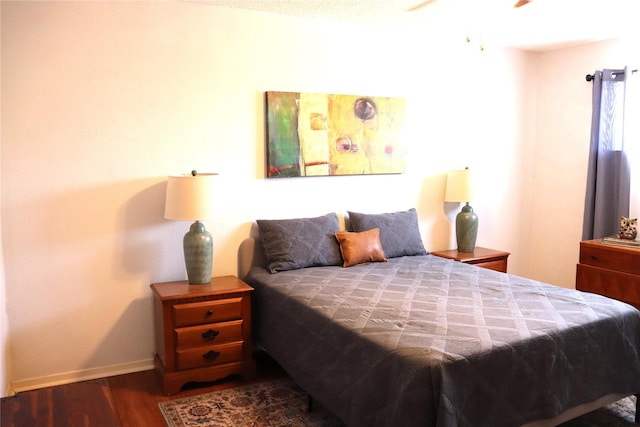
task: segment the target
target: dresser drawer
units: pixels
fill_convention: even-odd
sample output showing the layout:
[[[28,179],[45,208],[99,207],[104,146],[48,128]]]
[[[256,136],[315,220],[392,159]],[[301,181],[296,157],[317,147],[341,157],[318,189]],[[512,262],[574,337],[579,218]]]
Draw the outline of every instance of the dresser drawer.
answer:
[[[590,245],[582,244],[580,250],[580,264],[603,268],[633,274],[640,274],[640,250],[636,250],[624,248],[620,248],[603,245]]]
[[[241,320],[232,321],[212,324],[207,324],[182,328],[175,330],[176,336],[176,345],[178,349],[182,349],[190,347],[197,347],[215,343],[216,344],[231,341],[242,341],[243,337],[243,333],[242,329],[243,321]]]
[[[177,369],[182,370],[216,365],[235,361],[239,361],[243,359],[243,341],[222,344],[185,350],[177,350]]]
[[[178,327],[238,319],[242,318],[242,297],[234,298],[214,300],[190,303],[178,304],[173,307],[175,321],[173,326]]]
[[[640,309],[640,276],[610,270],[592,266],[579,264],[577,268],[576,285],[576,289],[583,291],[595,293],[626,302]]]

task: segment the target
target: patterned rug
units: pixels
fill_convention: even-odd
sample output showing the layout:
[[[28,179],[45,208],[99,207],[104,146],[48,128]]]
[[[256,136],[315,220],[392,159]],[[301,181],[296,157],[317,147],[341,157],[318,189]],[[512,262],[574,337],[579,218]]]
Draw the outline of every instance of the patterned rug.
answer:
[[[160,409],[169,427],[286,427],[343,427],[342,423],[330,413],[314,402],[314,409],[310,414],[307,410],[307,395],[288,378],[282,378],[276,380],[268,381],[159,403]],[[566,427],[626,427],[634,425],[635,401],[635,396],[617,402],[563,424]]]
[[[275,380],[263,382],[159,403],[159,407],[169,427],[240,427],[343,427],[342,423],[334,416],[314,402],[314,410],[309,414],[307,395],[287,377]]]
[[[632,396],[613,403],[577,418],[566,422],[560,425],[560,427],[619,427],[638,426],[639,424],[634,423],[634,419],[636,404],[636,397]]]

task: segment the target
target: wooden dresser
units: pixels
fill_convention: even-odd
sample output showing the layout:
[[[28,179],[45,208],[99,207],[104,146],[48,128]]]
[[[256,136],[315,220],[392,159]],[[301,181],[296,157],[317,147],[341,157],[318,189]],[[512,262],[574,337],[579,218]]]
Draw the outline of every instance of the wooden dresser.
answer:
[[[256,369],[251,350],[251,293],[254,289],[235,276],[213,277],[210,284],[190,284],[186,281],[156,283],[151,285],[154,297],[156,347],[155,368],[162,382],[164,393],[169,394],[177,393],[185,383],[211,381],[236,373],[250,379],[256,376]]]
[[[595,240],[580,242],[580,254],[576,277],[576,289],[599,294],[626,302],[640,309],[640,249],[629,247],[603,244],[600,239]]]

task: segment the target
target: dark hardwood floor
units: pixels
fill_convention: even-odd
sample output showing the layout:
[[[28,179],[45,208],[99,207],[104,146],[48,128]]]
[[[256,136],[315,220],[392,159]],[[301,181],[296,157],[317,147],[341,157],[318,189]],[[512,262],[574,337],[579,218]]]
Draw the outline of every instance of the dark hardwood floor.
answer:
[[[166,396],[162,393],[160,382],[153,371],[145,371],[19,393],[15,396],[3,398],[1,402],[0,415],[0,426],[5,427],[158,427],[167,426],[158,407],[158,402],[234,387],[239,385],[281,377],[286,375],[279,366],[263,353],[255,353],[258,373],[256,380],[246,381],[236,375],[213,383],[186,384],[178,394]]]

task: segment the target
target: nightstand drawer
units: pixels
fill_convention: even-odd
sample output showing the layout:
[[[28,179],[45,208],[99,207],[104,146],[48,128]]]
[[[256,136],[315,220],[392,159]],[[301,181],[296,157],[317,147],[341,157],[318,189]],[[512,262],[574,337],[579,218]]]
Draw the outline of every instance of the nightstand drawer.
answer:
[[[603,245],[597,246],[581,245],[580,252],[580,264],[590,265],[596,267],[605,268],[611,270],[633,274],[640,274],[640,250],[636,250],[627,248],[620,248]]]
[[[181,370],[204,367],[242,360],[243,358],[243,341],[224,344],[197,348],[183,351],[177,350],[177,369]]]
[[[471,263],[470,264],[487,269],[489,269],[501,272],[506,272],[507,268],[506,262],[507,263],[506,259],[502,260],[496,260],[483,262]]]
[[[178,349],[183,349],[189,347],[196,347],[215,343],[216,344],[231,341],[242,341],[243,337],[242,324],[243,320],[234,321],[181,328],[175,330],[176,336],[176,345]]]
[[[224,299],[199,302],[174,305],[175,326],[178,327],[238,319],[242,317],[242,298],[232,298],[228,299]]]

